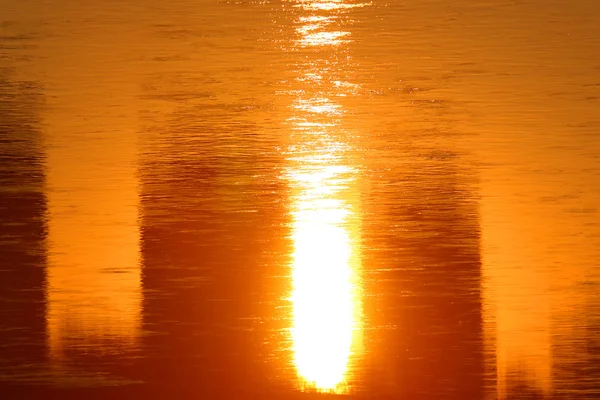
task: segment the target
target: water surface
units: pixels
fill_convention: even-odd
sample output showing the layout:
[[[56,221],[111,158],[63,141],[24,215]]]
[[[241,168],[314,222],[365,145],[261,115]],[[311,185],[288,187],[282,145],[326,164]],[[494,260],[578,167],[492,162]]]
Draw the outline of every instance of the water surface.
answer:
[[[432,399],[591,399],[600,396],[600,217],[600,10],[595,1],[484,2],[426,0],[412,3],[350,0],[108,2],[51,2],[0,0],[0,390],[8,398],[148,397],[259,398],[345,397]]]

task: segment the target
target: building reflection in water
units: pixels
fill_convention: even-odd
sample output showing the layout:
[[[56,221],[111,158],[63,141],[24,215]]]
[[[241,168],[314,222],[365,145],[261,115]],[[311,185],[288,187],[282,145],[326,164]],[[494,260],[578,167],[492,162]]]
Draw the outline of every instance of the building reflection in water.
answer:
[[[340,1],[304,1],[298,3],[297,38],[292,51],[307,57],[296,65],[294,86],[288,93],[292,99],[291,115],[287,122],[290,134],[287,158],[286,179],[291,189],[291,202],[290,206],[293,248],[292,261],[292,327],[291,334],[294,364],[304,389],[339,393],[348,391],[351,359],[360,349],[361,311],[360,260],[360,222],[357,181],[358,171],[352,159],[352,132],[343,127],[344,108],[336,99],[352,93],[356,86],[342,80],[340,75],[347,66],[345,61],[347,50],[344,46],[351,32],[338,30],[340,22],[346,18],[345,11],[353,6]]]
[[[0,261],[0,370],[0,383],[6,379],[18,380],[33,368],[45,361],[45,326],[43,318],[45,311],[43,287],[45,282],[46,244],[46,225],[45,221],[46,205],[43,143],[39,120],[44,98],[40,83],[19,76],[13,68],[0,67]],[[3,44],[2,39],[11,39],[15,37],[6,35],[0,38],[0,48]],[[7,57],[7,64],[12,65],[13,60]],[[30,38],[25,37],[23,41],[27,43]]]
[[[157,60],[148,64],[149,71],[142,99],[145,105],[140,146],[142,281],[145,295],[143,302],[143,347],[153,353],[140,362],[142,379],[148,382],[154,396],[190,398],[246,398],[248,390],[267,391],[275,380],[271,378],[280,369],[268,362],[277,352],[274,330],[281,329],[273,305],[284,287],[281,269],[282,249],[286,247],[284,219],[288,218],[279,194],[285,189],[279,173],[282,156],[276,148],[276,137],[258,124],[272,115],[268,104],[273,88],[256,82],[256,73],[265,63],[262,52],[254,50],[264,45],[257,40],[247,40],[250,47],[244,55],[244,68],[239,68],[239,53],[220,50],[198,51],[197,43],[179,39],[179,26],[164,25],[159,32],[170,38],[153,48]],[[206,25],[227,26],[231,21],[230,9],[215,3],[205,22],[199,23],[195,16],[181,24],[194,35]],[[247,27],[246,20],[240,19],[237,24],[219,33],[219,44],[236,43]],[[181,69],[194,67],[194,73],[184,75],[160,59],[184,59]],[[269,22],[269,17],[265,12],[264,21]]]

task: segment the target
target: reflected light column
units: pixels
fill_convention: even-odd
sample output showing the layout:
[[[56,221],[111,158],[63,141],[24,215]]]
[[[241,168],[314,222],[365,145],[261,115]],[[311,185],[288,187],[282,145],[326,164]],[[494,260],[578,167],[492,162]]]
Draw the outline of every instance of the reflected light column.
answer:
[[[357,178],[359,169],[352,160],[352,133],[342,127],[344,108],[335,98],[350,96],[357,86],[343,80],[352,70],[340,60],[346,60],[344,45],[349,42],[350,32],[341,29],[344,23],[349,24],[346,14],[349,9],[364,5],[341,0],[324,1],[297,1],[293,7],[299,8],[293,50],[300,55],[296,78],[289,92],[293,97],[288,125],[290,129],[290,144],[288,148],[288,167],[286,179],[292,191],[291,207],[293,252],[292,257],[292,325],[291,335],[295,367],[303,389],[320,392],[344,393],[349,391],[353,356],[360,351],[362,316],[360,274],[360,219]]]
[[[339,186],[351,183],[349,177],[345,179],[341,176],[352,174],[345,167],[320,163],[317,156],[311,160],[308,155],[304,161],[308,165],[293,172],[291,178],[299,192],[295,200],[293,215],[293,290],[292,294],[293,312],[293,324],[292,335],[294,350],[294,360],[298,373],[308,387],[326,391],[341,391],[347,371],[353,344],[358,332],[360,317],[360,305],[357,290],[357,278],[358,256],[356,252],[357,227],[353,225],[354,212],[349,202],[344,199],[344,188]]]

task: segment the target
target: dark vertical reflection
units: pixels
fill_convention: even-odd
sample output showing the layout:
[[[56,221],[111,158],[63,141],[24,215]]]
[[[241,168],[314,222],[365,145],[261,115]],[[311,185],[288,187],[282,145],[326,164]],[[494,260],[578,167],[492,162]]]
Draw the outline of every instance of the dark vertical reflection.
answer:
[[[569,321],[574,321],[573,326],[566,329],[564,320],[555,318],[555,330],[552,340],[552,355],[556,361],[552,367],[552,377],[553,387],[556,394],[555,398],[566,398],[576,400],[594,398],[600,398],[600,343],[600,296],[595,285],[588,281],[571,292],[572,299],[578,296],[584,297],[579,307],[570,309]]]
[[[415,149],[419,155],[403,166],[395,163],[386,174],[388,196],[378,199],[381,205],[371,209],[366,221],[372,235],[366,239],[370,279],[371,300],[367,307],[375,328],[371,339],[374,344],[372,348],[369,385],[384,396],[400,393],[421,398],[436,398],[442,387],[447,399],[479,399],[483,393],[483,356],[480,287],[481,262],[479,252],[479,232],[477,206],[474,193],[468,178],[471,174],[462,163],[460,155],[448,149]],[[375,186],[370,196],[381,194]]]
[[[198,84],[191,78],[180,85],[165,77],[160,77],[165,86],[148,90],[147,97],[160,106],[160,111],[147,117],[140,171],[142,185],[141,210],[144,304],[144,348],[149,359],[143,368],[142,375],[158,393],[211,396],[221,396],[233,390],[243,393],[266,387],[271,372],[267,358],[272,357],[265,328],[266,317],[276,313],[269,301],[282,285],[276,280],[279,263],[276,254],[282,247],[283,229],[279,221],[284,213],[278,198],[281,185],[273,167],[279,156],[267,131],[261,137],[253,120],[254,115],[245,104],[222,100],[215,94],[202,95],[189,102],[180,101],[184,86]],[[216,79],[201,82],[204,94]],[[236,116],[230,121],[231,111]]]
[[[36,82],[16,79],[7,67],[0,67],[0,384],[6,380],[16,383],[26,373],[38,368],[44,358],[45,323],[44,319],[45,309],[43,288],[45,281],[46,250],[45,246],[46,234],[45,214],[46,210],[44,163],[41,133],[38,127],[40,110],[42,102],[41,89]]]

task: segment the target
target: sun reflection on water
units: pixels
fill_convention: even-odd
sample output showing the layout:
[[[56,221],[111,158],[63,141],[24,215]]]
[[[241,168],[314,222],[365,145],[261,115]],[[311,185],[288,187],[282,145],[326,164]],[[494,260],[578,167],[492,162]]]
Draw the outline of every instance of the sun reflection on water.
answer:
[[[350,9],[364,4],[352,4],[345,0],[314,1],[298,0],[296,4],[304,14],[297,19],[295,47],[307,52],[298,65],[295,87],[288,92],[293,98],[290,108],[291,114],[287,121],[290,131],[290,144],[288,148],[288,168],[286,178],[292,191],[291,207],[293,252],[292,257],[292,325],[291,334],[294,364],[303,389],[321,392],[344,393],[350,391],[354,356],[360,351],[362,312],[360,291],[359,210],[357,179],[357,168],[352,158],[352,134],[343,128],[344,106],[333,99],[344,97],[358,88],[340,79],[346,67],[339,56],[350,41],[351,33],[341,29],[348,22],[344,15]]]
[[[296,159],[297,168],[291,172],[289,177],[297,190],[293,212],[293,230],[292,237],[294,245],[292,279],[293,326],[292,333],[295,366],[305,386],[321,391],[343,392],[347,370],[358,328],[360,307],[357,289],[356,228],[351,225],[355,212],[346,197],[353,173],[351,168],[336,163],[335,156],[336,147],[331,146],[328,154],[321,155],[310,153]]]

